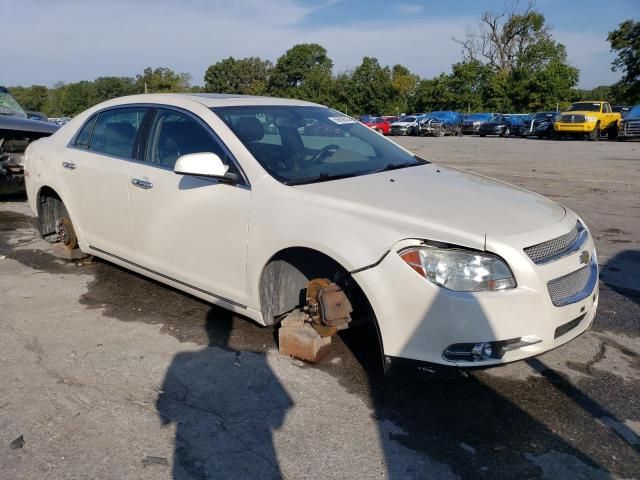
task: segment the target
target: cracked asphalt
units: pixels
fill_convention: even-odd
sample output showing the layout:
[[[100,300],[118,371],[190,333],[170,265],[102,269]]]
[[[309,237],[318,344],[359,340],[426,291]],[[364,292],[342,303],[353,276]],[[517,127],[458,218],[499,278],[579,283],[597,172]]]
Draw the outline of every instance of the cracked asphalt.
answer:
[[[371,354],[369,332],[352,329],[335,342],[330,356],[314,367],[277,354],[272,330],[100,260],[72,264],[52,257],[49,244],[39,239],[23,197],[0,198],[0,479],[57,479],[384,478],[397,479],[512,478],[575,479],[640,478],[640,143],[554,141],[466,137],[462,138],[403,138],[398,141],[427,159],[504,180],[551,197],[582,214],[595,236],[601,273],[599,311],[592,329],[572,342],[539,357],[453,379],[383,379]]]

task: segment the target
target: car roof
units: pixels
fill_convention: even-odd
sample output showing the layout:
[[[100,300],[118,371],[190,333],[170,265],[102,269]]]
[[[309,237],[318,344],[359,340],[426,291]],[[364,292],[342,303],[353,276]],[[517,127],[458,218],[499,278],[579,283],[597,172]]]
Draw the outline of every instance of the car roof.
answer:
[[[120,97],[107,102],[111,105],[135,103],[162,103],[168,100],[179,103],[197,102],[209,108],[217,107],[238,106],[280,105],[283,106],[322,106],[314,103],[300,100],[261,96],[226,94],[204,93],[158,93],[156,94],[144,94]]]

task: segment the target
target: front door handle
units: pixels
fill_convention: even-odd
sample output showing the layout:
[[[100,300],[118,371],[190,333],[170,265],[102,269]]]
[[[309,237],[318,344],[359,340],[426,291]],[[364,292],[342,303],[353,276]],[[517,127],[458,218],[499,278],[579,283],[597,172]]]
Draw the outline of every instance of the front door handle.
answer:
[[[76,168],[76,164],[72,162],[68,162],[64,161],[62,163],[63,168],[70,170],[75,170]]]
[[[153,186],[152,182],[151,182],[147,180],[137,178],[133,178],[132,177],[131,182],[134,186],[144,189],[151,189]]]

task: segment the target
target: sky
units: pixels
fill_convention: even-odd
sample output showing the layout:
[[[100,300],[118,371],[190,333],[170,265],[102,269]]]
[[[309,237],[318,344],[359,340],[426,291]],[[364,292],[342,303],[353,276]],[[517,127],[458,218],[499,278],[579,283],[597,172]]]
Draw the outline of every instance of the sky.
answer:
[[[147,67],[167,67],[191,74],[193,84],[201,85],[207,67],[228,56],[241,57],[256,56],[274,61],[295,43],[319,43],[328,50],[336,72],[357,66],[364,56],[375,56],[384,65],[402,64],[426,79],[450,70],[450,65],[461,60],[460,47],[451,37],[463,38],[466,29],[477,25],[479,16],[486,10],[500,11],[506,4],[504,0],[224,0],[0,0],[0,83],[7,86],[37,84],[51,86],[58,81],[71,82],[105,76],[134,76]],[[606,39],[608,32],[627,19],[640,20],[640,0],[538,0],[535,7],[545,15],[555,39],[566,46],[569,62],[580,69],[579,87],[587,88],[614,83],[621,75],[611,71],[612,54]]]

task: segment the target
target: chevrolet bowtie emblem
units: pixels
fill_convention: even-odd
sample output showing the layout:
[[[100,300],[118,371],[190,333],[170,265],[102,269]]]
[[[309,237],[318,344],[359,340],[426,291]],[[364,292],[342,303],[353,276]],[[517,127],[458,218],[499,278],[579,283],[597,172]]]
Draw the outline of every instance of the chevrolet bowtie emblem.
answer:
[[[588,251],[584,250],[580,255],[579,259],[581,264],[588,264],[590,259],[590,255]]]

